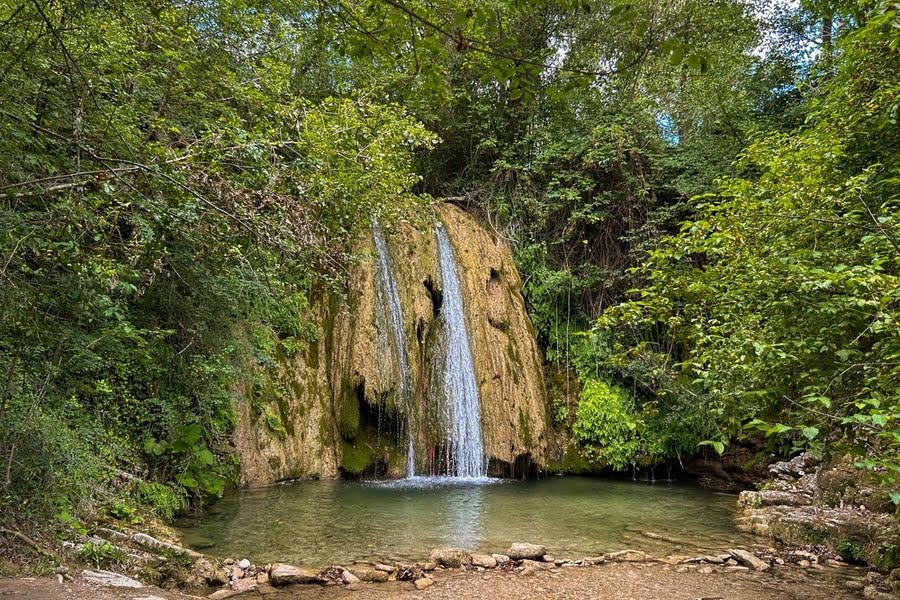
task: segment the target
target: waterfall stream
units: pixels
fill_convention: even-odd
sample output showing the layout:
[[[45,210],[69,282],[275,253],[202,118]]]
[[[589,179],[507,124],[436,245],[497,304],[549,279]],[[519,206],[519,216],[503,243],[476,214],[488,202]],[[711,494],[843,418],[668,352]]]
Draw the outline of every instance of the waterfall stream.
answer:
[[[446,230],[440,222],[435,225],[443,291],[442,313],[445,327],[445,361],[443,373],[444,426],[450,464],[447,473],[459,477],[481,477],[485,476],[486,464],[481,429],[481,414],[479,396],[466,323],[457,265],[451,243]]]
[[[407,419],[407,432],[408,442],[406,468],[407,477],[415,477],[415,465],[412,394],[411,381],[412,375],[407,352],[407,346],[403,328],[404,318],[399,292],[385,238],[377,220],[373,218],[372,224],[373,236],[377,255],[376,270],[378,300],[385,309],[388,324],[393,342],[393,349],[397,362],[399,373],[399,385],[400,401],[406,411]]]

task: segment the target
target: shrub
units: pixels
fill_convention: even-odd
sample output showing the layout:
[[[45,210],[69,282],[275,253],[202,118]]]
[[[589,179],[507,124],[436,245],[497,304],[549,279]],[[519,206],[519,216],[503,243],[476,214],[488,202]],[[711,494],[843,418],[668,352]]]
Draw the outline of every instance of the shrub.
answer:
[[[579,400],[573,432],[577,441],[583,446],[587,447],[601,459],[617,470],[621,470],[633,463],[639,448],[638,428],[639,422],[632,413],[633,401],[624,390],[599,380],[587,380],[584,385]]]

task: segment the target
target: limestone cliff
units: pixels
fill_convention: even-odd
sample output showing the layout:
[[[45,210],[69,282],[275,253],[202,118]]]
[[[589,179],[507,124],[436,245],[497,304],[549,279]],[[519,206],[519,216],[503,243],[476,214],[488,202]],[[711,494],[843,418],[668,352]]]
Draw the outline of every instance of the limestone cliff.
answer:
[[[407,427],[413,428],[417,473],[441,473],[443,442],[436,412],[442,332],[441,309],[443,295],[433,219],[427,214],[384,231],[403,314],[402,326],[410,372],[411,399],[400,398],[401,371],[383,300],[378,293],[372,236],[360,241],[360,252],[365,258],[352,267],[345,299],[320,299],[313,316],[320,338],[281,362],[275,379],[284,382],[283,397],[266,405],[276,406],[284,431],[273,428],[266,414],[255,414],[248,393],[238,403],[238,424],[234,442],[242,461],[242,484],[256,485],[291,477],[352,475],[401,476],[405,473]],[[508,247],[465,210],[448,202],[434,206],[434,216],[446,229],[454,247],[481,405],[484,445],[494,474],[515,475],[524,468],[543,467],[546,463],[546,405],[540,354],[519,288],[521,282]]]

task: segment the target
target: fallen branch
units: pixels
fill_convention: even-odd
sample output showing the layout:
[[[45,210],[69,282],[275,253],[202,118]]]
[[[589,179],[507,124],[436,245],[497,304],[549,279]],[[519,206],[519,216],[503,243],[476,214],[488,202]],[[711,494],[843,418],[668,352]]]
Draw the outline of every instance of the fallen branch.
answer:
[[[4,534],[15,538],[27,545],[40,555],[50,559],[59,564],[60,562],[57,556],[51,552],[43,548],[36,542],[27,536],[19,532],[3,528],[0,528],[0,534]]]

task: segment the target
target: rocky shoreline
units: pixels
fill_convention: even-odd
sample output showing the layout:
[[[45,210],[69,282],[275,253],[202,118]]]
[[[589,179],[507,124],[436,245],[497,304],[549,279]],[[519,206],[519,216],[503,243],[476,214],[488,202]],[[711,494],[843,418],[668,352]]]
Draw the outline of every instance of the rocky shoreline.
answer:
[[[349,591],[364,589],[363,585],[405,581],[417,592],[428,589],[445,574],[458,572],[501,573],[518,578],[528,578],[546,572],[554,576],[571,569],[630,563],[640,569],[643,565],[658,564],[677,573],[693,573],[701,575],[749,573],[769,574],[783,568],[795,568],[803,570],[844,570],[854,567],[823,547],[803,549],[756,546],[750,549],[734,548],[718,553],[699,556],[675,556],[655,557],[640,551],[628,549],[580,558],[560,558],[549,555],[543,545],[528,543],[513,543],[504,554],[485,554],[462,548],[435,548],[426,560],[407,564],[368,562],[312,568],[279,563],[255,565],[249,559],[217,558],[200,554],[142,533],[128,534],[102,529],[98,534],[116,538],[124,551],[129,546],[132,553],[143,550],[145,567],[149,560],[175,567],[165,582],[153,582],[214,600],[222,600],[242,595],[265,596],[297,586],[337,586]],[[844,588],[848,594],[858,594],[873,600],[893,599],[892,587],[900,587],[900,569],[885,576],[874,571],[845,579]],[[144,585],[136,579],[108,571],[84,570],[79,574],[89,581],[115,587],[139,587]],[[60,582],[70,576],[59,573]]]

